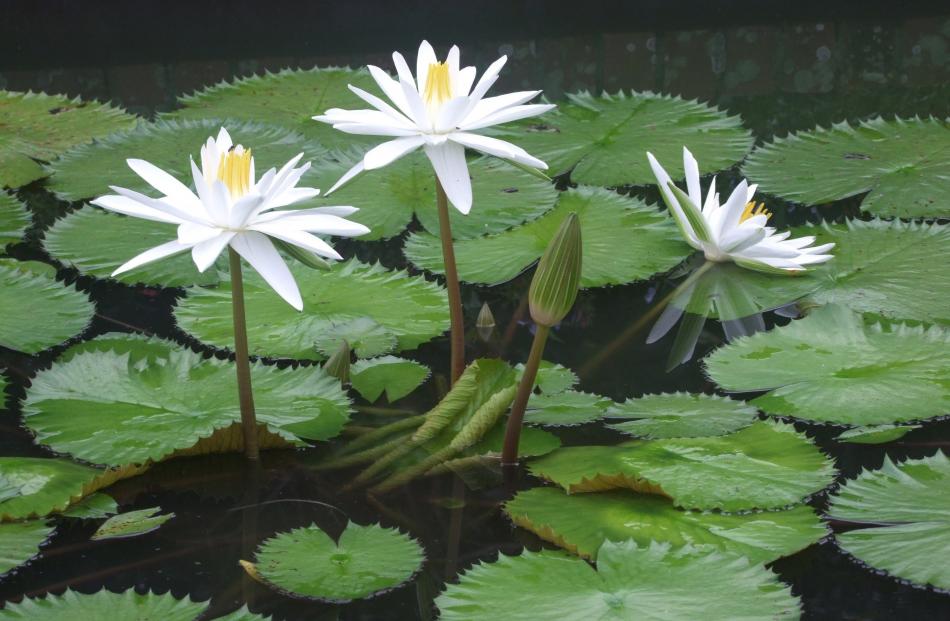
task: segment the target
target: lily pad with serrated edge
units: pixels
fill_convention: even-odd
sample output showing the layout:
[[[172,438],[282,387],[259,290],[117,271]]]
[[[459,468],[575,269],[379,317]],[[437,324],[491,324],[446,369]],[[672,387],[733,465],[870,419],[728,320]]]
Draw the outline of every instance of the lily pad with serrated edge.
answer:
[[[599,491],[621,487],[670,497],[675,505],[686,509],[736,511],[780,508],[798,503],[831,484],[836,473],[833,461],[828,458],[803,434],[797,433],[792,425],[761,421],[728,435],[705,438],[680,438],[630,442],[616,446],[573,446],[563,448],[531,463],[530,473],[558,484],[570,493]]]
[[[575,388],[579,382],[578,376],[570,369],[562,365],[543,360],[541,360],[535,380],[535,385],[541,392],[548,393],[557,393],[566,391]],[[519,363],[515,368],[519,383],[524,370],[524,363]]]
[[[140,621],[146,620],[177,621],[195,621],[207,608],[207,602],[195,602],[187,598],[177,600],[170,592],[160,595],[149,592],[141,595],[131,588],[121,593],[102,590],[88,595],[67,589],[62,595],[49,594],[41,597],[27,597],[18,602],[8,602],[0,612],[0,620],[61,621],[65,619],[85,620]]]
[[[355,205],[361,209],[350,218],[369,227],[371,232],[359,238],[363,241],[388,238],[399,234],[410,222],[414,214],[426,230],[435,235],[439,233],[434,172],[428,158],[421,151],[409,155],[383,168],[364,172],[321,201],[329,205]],[[453,239],[466,239],[499,232],[538,218],[554,206],[558,193],[553,185],[494,158],[482,157],[467,163],[474,200],[471,212],[464,215],[454,209],[448,210]],[[362,151],[349,151],[337,155],[337,161],[325,161],[316,166],[315,187],[329,188],[362,157]]]
[[[0,91],[0,176],[0,186],[15,188],[44,177],[49,174],[38,161],[49,161],[73,146],[133,125],[136,119],[119,108],[92,101],[83,101],[78,98],[72,99],[59,95],[48,95],[44,93]]]
[[[246,604],[240,608],[240,609],[222,616],[216,617],[211,621],[269,621],[273,618],[271,616],[265,617],[255,613],[250,612]]]
[[[55,276],[18,269],[16,261],[0,262],[0,346],[30,354],[36,353],[59,344],[83,332],[91,322],[96,307],[86,294],[78,290],[72,285],[68,286],[55,280]]]
[[[675,508],[669,500],[661,497],[617,490],[597,493],[569,495],[559,489],[542,487],[520,492],[504,506],[504,511],[514,523],[544,539],[583,557],[593,559],[604,541],[634,540],[642,546],[654,541],[680,546],[688,544],[709,549],[717,549],[745,556],[753,563],[765,563],[794,553],[822,539],[827,533],[827,528],[809,506],[799,506],[781,511],[746,512],[741,514],[683,511]]]
[[[391,403],[407,395],[423,383],[430,376],[430,369],[418,362],[393,356],[383,356],[383,357],[359,360],[350,367],[350,384],[369,402],[375,402],[385,391],[387,400]]]
[[[118,513],[118,505],[114,499],[107,494],[101,492],[97,492],[70,506],[63,514],[64,517],[83,519],[102,519]]]
[[[950,332],[940,327],[912,327],[902,324],[865,324],[861,315],[841,306],[831,305],[814,310],[808,317],[770,331],[739,339],[713,352],[704,362],[708,375],[725,390],[737,392],[767,392],[749,402],[768,414],[846,425],[869,425],[921,420],[946,414],[950,393]]]
[[[546,426],[570,426],[593,422],[602,418],[612,401],[599,395],[577,391],[569,390],[552,393],[544,392],[532,394],[528,401],[524,417],[524,424]]]
[[[29,520],[31,521],[0,523],[0,578],[14,569],[39,555],[40,549],[49,539],[55,529],[42,520]]]
[[[878,117],[853,126],[846,122],[838,123],[827,129],[821,127],[779,138],[756,148],[743,166],[743,172],[763,190],[789,200],[810,205],[826,203],[865,193],[861,208],[878,216],[912,218],[924,216],[950,217],[950,178],[945,174],[950,165],[950,125],[947,120],[930,119],[896,119],[888,121]]]
[[[164,114],[164,118],[187,119],[230,118],[256,122],[262,120],[300,133],[329,147],[343,147],[355,144],[371,145],[382,140],[378,137],[370,137],[344,133],[327,124],[313,120],[312,116],[322,114],[329,108],[364,109],[367,105],[347,88],[349,84],[377,94],[378,87],[368,71],[334,67],[307,69],[289,69],[241,78],[211,86],[192,94],[179,97],[180,108]]]
[[[663,621],[694,619],[716,620],[798,618],[800,602],[773,572],[738,555],[712,550],[698,550],[689,545],[674,549],[667,543],[651,542],[640,547],[635,540],[623,542],[604,542],[597,553],[596,572],[587,562],[558,551],[524,552],[519,556],[501,556],[493,563],[480,562],[464,573],[457,584],[448,584],[445,590],[435,601],[443,621],[533,621],[541,619],[572,619],[625,620],[642,618]]]
[[[30,213],[26,208],[14,195],[0,191],[0,251],[6,245],[20,241],[25,231],[32,221]]]
[[[398,350],[411,349],[443,333],[449,326],[446,291],[437,284],[401,271],[390,271],[378,264],[368,265],[354,259],[337,265],[327,272],[291,267],[303,298],[304,309],[299,313],[281,299],[256,273],[248,273],[244,283],[251,355],[279,358],[324,359],[312,345],[329,320],[368,317],[397,336]],[[189,288],[187,298],[180,301],[174,312],[180,328],[203,343],[219,348],[233,348],[233,332],[229,283],[223,283],[216,288]]]
[[[167,341],[132,336],[106,337],[99,343],[91,341],[67,351],[62,361],[37,374],[28,390],[23,406],[24,422],[41,444],[91,463],[113,464],[146,463],[177,455],[241,450],[240,421],[235,371],[232,362],[204,357]],[[300,439],[323,440],[336,436],[349,419],[349,402],[336,379],[327,375],[318,367],[286,368],[252,364],[252,377],[261,448],[284,447],[302,444]]]
[[[555,208],[537,220],[495,235],[455,242],[456,259],[460,280],[480,284],[499,284],[512,279],[538,260],[565,218],[571,211],[579,215],[583,245],[581,286],[587,288],[643,280],[659,272],[665,272],[681,262],[692,250],[679,239],[679,234],[669,217],[638,200],[599,188],[579,187],[562,193]],[[444,271],[439,238],[426,232],[409,235],[404,250],[406,257],[418,267],[437,273]]]
[[[505,136],[548,164],[551,175],[571,171],[571,180],[576,183],[605,186],[653,184],[655,179],[646,157],[646,151],[652,152],[667,168],[673,178],[682,178],[682,147],[687,146],[700,162],[702,174],[724,169],[743,159],[754,141],[750,131],[742,127],[741,119],[702,103],[650,92],[619,92],[613,95],[605,92],[598,98],[585,91],[568,95],[568,103],[559,105],[556,110],[506,131]]]
[[[131,537],[148,533],[156,530],[171,518],[175,517],[175,513],[159,514],[161,507],[152,507],[144,509],[129,511],[115,515],[106,520],[90,538],[95,541]]]
[[[881,425],[873,425],[858,427],[846,430],[838,435],[835,439],[840,442],[844,442],[858,444],[882,444],[894,441],[901,438],[909,432],[921,427],[921,425],[904,425],[885,424]]]
[[[351,318],[341,317],[335,319],[331,318],[321,322],[314,323],[313,328],[315,335],[315,346],[318,352],[327,358],[331,357],[342,345],[345,340],[358,358],[371,358],[385,354],[396,348],[397,338],[393,332],[367,317],[361,317]]]
[[[836,534],[836,540],[843,550],[867,565],[918,585],[927,585],[950,592],[950,567],[946,562],[950,547],[950,459],[938,450],[933,456],[896,463],[886,456],[880,469],[863,471],[857,478],[847,481],[831,499],[828,514],[832,519],[861,524],[860,528]]]
[[[240,561],[242,565],[251,576],[267,585],[292,595],[326,601],[343,602],[369,597],[397,587],[411,579],[424,562],[424,551],[417,541],[396,530],[374,525],[363,526],[350,522],[336,542],[326,533],[315,525],[278,534],[262,543],[255,555],[255,562]]]
[[[677,392],[664,394],[651,394],[614,404],[607,409],[606,419],[632,419],[608,425],[612,429],[631,435],[648,439],[720,436],[748,426],[754,422],[758,411],[744,402],[716,395]]]

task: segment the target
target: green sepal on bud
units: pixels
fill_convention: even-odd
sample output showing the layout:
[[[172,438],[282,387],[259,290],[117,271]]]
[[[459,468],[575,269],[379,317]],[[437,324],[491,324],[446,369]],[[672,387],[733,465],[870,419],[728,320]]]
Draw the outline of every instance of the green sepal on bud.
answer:
[[[349,378],[351,359],[351,349],[348,341],[344,339],[337,350],[333,354],[323,365],[323,369],[325,373],[340,380],[343,385],[349,383]]]
[[[564,220],[557,232],[549,243],[536,268],[529,291],[529,308],[532,319],[539,325],[553,327],[563,320],[573,306],[577,296],[582,268],[582,242],[580,225],[577,213],[571,212]]]
[[[329,271],[332,267],[332,263],[317,255],[292,244],[290,244],[274,238],[269,239],[275,244],[278,249],[293,258],[310,268],[325,271]]]

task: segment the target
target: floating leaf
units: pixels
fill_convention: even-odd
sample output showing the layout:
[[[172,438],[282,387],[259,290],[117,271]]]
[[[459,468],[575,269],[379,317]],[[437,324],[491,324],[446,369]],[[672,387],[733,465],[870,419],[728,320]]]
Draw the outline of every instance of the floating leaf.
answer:
[[[366,70],[355,71],[347,68],[328,67],[305,70],[285,69],[279,72],[237,79],[229,83],[221,83],[178,99],[183,107],[164,116],[182,119],[230,118],[256,122],[261,120],[296,131],[325,145],[342,147],[354,144],[380,142],[379,137],[366,137],[342,132],[327,124],[313,120],[312,116],[322,114],[330,108],[358,109],[365,108],[365,103],[347,88],[348,83],[374,93],[379,88]]]
[[[148,621],[152,620],[171,621],[193,621],[206,610],[207,604],[203,602],[194,602],[189,599],[177,599],[169,593],[160,595],[149,592],[143,595],[131,588],[121,593],[114,593],[103,589],[90,595],[67,589],[62,595],[50,594],[35,598],[25,598],[18,602],[8,602],[0,612],[0,620],[61,621],[66,618],[78,621]]]
[[[613,405],[608,409],[606,416],[613,419],[634,419],[607,426],[624,433],[648,439],[707,437],[727,434],[752,424],[756,417],[756,409],[747,405],[743,402],[716,395],[696,394],[677,392],[666,394],[652,394]]]
[[[0,191],[0,250],[6,245],[20,241],[26,229],[31,223],[30,213],[22,203],[13,195]]]
[[[385,356],[378,358],[360,360],[352,365],[350,377],[352,386],[357,391],[369,402],[375,402],[385,390],[387,400],[391,403],[407,395],[424,382],[430,375],[429,368],[415,361],[391,356]]]
[[[706,359],[706,369],[710,377],[726,390],[742,392],[770,391],[750,402],[769,414],[849,425],[871,425],[924,419],[945,414],[950,392],[950,333],[938,327],[911,327],[901,324],[886,326],[879,324],[865,325],[860,314],[843,307],[832,305],[820,308],[805,318],[783,327],[737,340],[719,349]]]
[[[0,524],[0,578],[18,566],[23,564],[39,555],[39,548],[45,544],[54,531],[54,527],[47,525],[43,520],[30,520],[32,521],[4,523]]]
[[[118,506],[116,502],[112,497],[104,493],[98,492],[84,498],[77,503],[70,506],[63,514],[66,517],[81,519],[98,519],[105,518],[118,513]]]
[[[818,279],[819,289],[810,295],[818,304],[837,303],[861,312],[878,314],[888,318],[950,325],[950,271],[943,268],[950,263],[950,225],[931,225],[873,220],[867,222],[853,220],[844,225],[824,225],[820,227],[804,227],[796,230],[795,235],[817,235],[818,243],[835,242],[835,259],[818,267],[810,278]]]
[[[264,617],[255,613],[251,613],[246,604],[239,609],[231,613],[219,617],[215,617],[212,621],[270,621],[273,617]]]
[[[821,128],[789,135],[758,147],[750,156],[742,171],[764,190],[789,200],[810,205],[830,202],[865,193],[861,208],[878,216],[907,218],[950,215],[950,178],[944,173],[950,165],[950,127],[946,121],[930,118],[886,121],[881,117],[861,122],[856,128],[845,122],[835,124],[829,129]]]
[[[439,232],[433,168],[425,154],[417,151],[383,168],[364,172],[322,201],[332,206],[341,204],[358,206],[361,210],[349,218],[370,227],[370,233],[359,238],[363,241],[388,238],[399,234],[410,222],[414,213],[426,230],[434,234]],[[538,218],[554,206],[558,193],[552,184],[534,177],[494,158],[480,158],[470,162],[468,166],[474,200],[473,210],[465,216],[456,210],[449,211],[453,239],[466,239],[499,232]],[[339,162],[325,161],[316,166],[315,187],[329,188],[347,172],[362,153],[349,151],[338,156]]]
[[[550,394],[562,392],[569,390],[577,386],[579,379],[575,373],[570,369],[559,364],[553,363],[549,361],[541,360],[535,381],[536,386],[541,392]],[[519,383],[524,370],[524,363],[519,363],[515,368]]]
[[[608,406],[613,402],[599,395],[589,393],[573,391],[564,391],[555,393],[541,392],[530,396],[524,418],[526,424],[549,426],[569,426],[592,422],[598,420],[604,416]]]
[[[0,186],[17,187],[48,175],[39,161],[50,161],[68,148],[100,136],[132,126],[135,118],[118,108],[91,101],[87,102],[58,95],[0,91]]]
[[[216,136],[221,127],[226,127],[236,144],[242,144],[252,150],[258,175],[273,167],[280,168],[299,153],[304,152],[304,161],[326,157],[326,151],[322,146],[286,129],[253,123],[214,119],[194,121],[159,121],[155,123],[141,123],[131,131],[118,133],[71,150],[50,166],[53,176],[50,181],[50,189],[62,200],[74,201],[97,197],[111,192],[110,186],[120,186],[155,196],[157,192],[125,163],[128,158],[145,159],[192,188],[194,182],[189,159],[200,162],[200,149],[210,137]],[[313,173],[307,173],[300,185],[307,186],[314,177]]]
[[[171,518],[175,517],[175,513],[159,514],[161,507],[152,507],[144,509],[126,512],[111,517],[102,524],[91,537],[92,540],[104,540],[131,537],[151,532],[157,529]]]
[[[367,317],[358,317],[354,319],[346,318],[336,320],[330,319],[320,322],[315,322],[313,329],[315,336],[315,346],[320,354],[328,358],[332,356],[342,345],[345,340],[359,358],[372,358],[392,351],[397,346],[397,337],[393,332]]]
[[[520,458],[534,457],[547,454],[561,447],[561,441],[558,436],[545,430],[529,427],[525,427],[521,432],[519,443],[519,454]],[[466,456],[487,456],[501,457],[506,428],[506,424],[496,424],[480,441],[465,451]],[[508,419],[502,419],[505,423]]]
[[[850,480],[832,497],[828,513],[834,519],[857,523],[868,526],[836,535],[839,545],[847,552],[868,565],[920,585],[930,585],[943,590],[950,590],[950,567],[946,562],[950,548],[950,459],[939,451],[932,456],[896,464],[886,455],[880,470],[865,470],[855,479]]]
[[[621,491],[568,495],[555,488],[535,488],[519,493],[505,505],[505,511],[514,523],[563,548],[587,558],[594,558],[603,542],[633,539],[640,545],[647,545],[652,541],[667,542],[675,546],[691,545],[732,552],[748,557],[752,563],[765,563],[794,553],[818,541],[827,534],[826,528],[811,508],[802,505],[788,510],[734,514],[680,511],[666,498]]]
[[[572,211],[578,214],[583,232],[582,287],[595,287],[641,280],[672,268],[689,254],[690,248],[680,240],[678,231],[667,216],[637,199],[626,197],[601,188],[581,187],[562,193],[555,208],[537,220],[498,234],[475,239],[456,241],[455,249],[460,278],[466,282],[496,284],[508,281],[526,269],[540,257],[566,216]],[[439,237],[419,232],[408,237],[404,250],[406,257],[419,267],[439,273],[444,272]]]
[[[313,346],[329,321],[341,321],[369,317],[397,337],[399,350],[411,349],[443,333],[449,325],[446,292],[437,284],[401,271],[388,271],[379,264],[367,265],[354,259],[334,266],[329,273],[300,268],[292,269],[304,301],[304,312],[297,312],[285,302],[255,273],[246,274],[245,289],[251,355],[282,358],[323,359]],[[191,288],[175,310],[175,316],[181,328],[203,342],[219,348],[230,348],[234,345],[229,283],[223,283],[215,289]]]
[[[0,346],[32,354],[54,346],[84,331],[89,324],[96,308],[85,293],[79,291],[73,286],[67,286],[55,280],[55,276],[17,270],[16,262],[5,262],[0,265]]]
[[[652,542],[641,547],[633,540],[621,543],[605,541],[597,554],[596,571],[586,562],[559,551],[524,552],[519,556],[500,556],[495,563],[478,563],[462,575],[458,584],[449,584],[436,601],[443,621],[534,621],[540,619],[596,619],[600,621],[639,619],[674,621],[686,619],[720,620],[798,618],[799,601],[774,573],[740,556],[716,551],[700,551],[689,546],[673,550],[670,545]]]
[[[350,522],[336,543],[323,531],[315,525],[278,534],[262,543],[255,556],[256,563],[240,561],[250,575],[266,584],[291,595],[329,601],[343,602],[368,597],[394,588],[408,581],[419,570],[424,559],[424,552],[418,542],[394,529],[385,529],[378,525],[363,526]]]
[[[229,435],[237,430],[240,419],[234,366],[228,361],[208,359],[166,341],[130,336],[122,338],[108,337],[103,344],[83,344],[34,378],[23,405],[24,421],[40,443],[88,462],[107,464],[142,463],[164,459],[182,451],[213,452],[240,450]],[[349,403],[336,380],[315,366],[290,369],[254,364],[251,372],[262,447],[300,445],[298,437],[310,440],[324,440],[336,436],[348,420]]]
[[[884,444],[901,438],[909,432],[920,427],[920,425],[905,425],[883,424],[858,427],[844,431],[838,435],[835,439],[840,442],[845,442],[859,444]]]
[[[652,184],[656,181],[645,156],[648,149],[665,165],[673,178],[682,178],[682,146],[687,145],[701,164],[703,173],[726,169],[743,158],[753,144],[752,134],[742,127],[741,119],[699,102],[648,92],[626,94],[622,90],[614,95],[605,93],[599,98],[585,92],[568,95],[569,103],[559,105],[556,112],[549,113],[537,121],[520,125],[512,137],[516,143],[549,165],[549,173],[553,175],[571,171],[571,180],[576,183],[604,186]]]

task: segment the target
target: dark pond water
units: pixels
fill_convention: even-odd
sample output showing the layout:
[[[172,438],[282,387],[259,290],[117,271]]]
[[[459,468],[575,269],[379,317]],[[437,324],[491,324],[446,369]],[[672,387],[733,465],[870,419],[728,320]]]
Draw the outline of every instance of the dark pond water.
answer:
[[[632,8],[587,1],[585,15],[572,20],[577,10],[539,2],[482,3],[464,8],[418,2],[399,7],[368,3],[312,4],[295,20],[289,2],[183,9],[170,16],[160,3],[104,15],[63,2],[7,11],[0,87],[16,90],[36,89],[113,100],[142,115],[173,108],[176,95],[232,76],[288,66],[382,63],[392,48],[410,52],[423,36],[440,45],[458,41],[467,59],[482,67],[503,52],[512,57],[498,91],[540,87],[553,99],[580,89],[653,89],[708,100],[739,114],[760,139],[792,130],[875,114],[950,115],[950,9],[911,3],[905,6],[852,3],[851,8],[795,3],[726,3],[696,12],[687,2]],[[513,527],[497,508],[512,492],[495,479],[474,490],[452,476],[425,480],[378,499],[339,491],[352,472],[319,473],[312,467],[330,449],[324,446],[304,451],[266,453],[259,470],[250,470],[238,456],[179,459],[109,489],[124,510],[158,505],[178,516],[154,533],[124,541],[89,542],[94,523],[64,522],[40,558],[0,583],[4,601],[71,587],[82,591],[148,589],[212,601],[212,613],[224,613],[247,601],[252,610],[281,619],[435,619],[432,601],[447,580],[475,562],[542,546],[537,537]],[[675,278],[583,292],[575,310],[549,343],[546,358],[580,371],[583,389],[618,399],[672,390],[713,391],[698,360],[726,340],[723,325],[707,320],[691,359],[667,371],[675,330],[652,345],[645,342],[660,300],[676,287]],[[247,579],[237,562],[273,533],[313,523],[336,535],[347,521],[380,522],[405,529],[424,544],[428,561],[412,583],[373,599],[340,606],[293,601]],[[825,541],[772,566],[802,599],[808,619],[950,619],[950,596],[901,584],[856,564]],[[97,318],[81,340],[109,331],[141,331],[183,341],[170,316],[178,292],[138,289],[79,278],[98,306]],[[529,281],[523,276],[499,288],[465,287],[463,295],[470,326],[483,302],[489,302],[498,323],[497,341],[488,346],[470,333],[470,355],[499,355],[515,363],[525,358],[532,335],[519,307]],[[835,457],[844,477],[881,464],[885,447],[834,444],[835,429],[801,426]],[[38,216],[28,242],[12,249],[16,258],[48,260],[36,243],[37,234],[65,209],[35,184],[19,192]],[[950,447],[950,423],[932,424],[886,446],[891,457],[922,456]],[[32,374],[50,364],[61,349],[33,357],[0,351],[0,362],[13,380],[10,403],[22,397]],[[17,407],[0,416],[0,455],[43,454],[19,426]],[[401,239],[390,243],[340,245],[342,253],[402,267]],[[448,359],[447,339],[425,345],[412,356],[440,370]],[[559,433],[566,444],[614,438],[593,426]],[[408,401],[422,412],[437,400],[435,381]],[[833,206],[824,215],[854,213],[857,202]],[[812,219],[815,214],[793,209],[790,222]],[[788,320],[771,313],[763,319],[768,327]],[[62,270],[60,276],[72,282],[77,274]],[[524,476],[514,486],[534,484]],[[821,509],[824,496],[812,500]]]

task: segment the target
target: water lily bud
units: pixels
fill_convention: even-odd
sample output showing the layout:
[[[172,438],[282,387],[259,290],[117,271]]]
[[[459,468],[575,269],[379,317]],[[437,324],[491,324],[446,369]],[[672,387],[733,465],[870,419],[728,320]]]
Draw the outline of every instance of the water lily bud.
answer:
[[[582,240],[579,220],[576,213],[571,212],[562,223],[559,229],[548,245],[536,268],[529,292],[529,308],[532,319],[539,325],[552,327],[562,321],[571,309],[577,297],[582,265]]]
[[[290,244],[278,239],[272,239],[272,241],[277,248],[306,266],[313,269],[318,269],[324,271],[329,271],[332,265],[331,262],[307,250],[300,248],[296,245]]]
[[[480,338],[484,341],[489,341],[496,325],[495,319],[486,301],[481,308],[476,320],[476,328]]]
[[[349,383],[349,377],[351,354],[351,350],[348,342],[344,339],[340,346],[328,360],[324,364],[323,369],[329,375],[338,378],[344,384]]]

